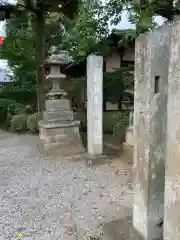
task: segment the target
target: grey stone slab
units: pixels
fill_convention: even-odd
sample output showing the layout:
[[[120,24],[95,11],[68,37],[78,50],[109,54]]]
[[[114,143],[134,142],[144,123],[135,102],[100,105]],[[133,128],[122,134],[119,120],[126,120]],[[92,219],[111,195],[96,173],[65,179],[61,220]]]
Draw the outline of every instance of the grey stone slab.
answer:
[[[167,147],[166,166],[165,189],[165,206],[164,229],[164,239],[170,240],[171,239],[176,240],[180,239],[180,203],[180,33],[180,20],[174,22],[171,26],[171,35],[170,56],[169,69],[168,92],[168,110],[167,133]]]
[[[47,100],[45,104],[46,108],[46,109],[51,110],[69,110],[70,108],[70,101],[67,99],[63,99],[59,100],[60,99],[56,100]]]
[[[73,121],[74,117],[73,112],[74,111],[68,110],[57,111],[57,109],[53,111],[45,111],[43,115],[44,120],[47,121],[51,122],[64,121]]]
[[[91,55],[87,57],[87,99],[88,97],[87,106],[87,112],[88,144],[88,153],[91,155],[101,155],[103,150],[103,146],[102,142],[103,140],[102,125],[102,114],[103,99],[102,95],[103,89],[103,57],[99,56]]]
[[[164,191],[165,165],[167,126],[167,96],[168,80],[169,48],[170,30],[169,26],[163,26],[148,34],[140,36],[136,41],[136,55],[135,78],[135,103],[134,126],[134,168],[135,172],[134,177],[134,195],[133,218],[133,224],[135,228],[144,238],[150,240],[158,237],[160,233],[157,228],[157,224],[164,215]]]

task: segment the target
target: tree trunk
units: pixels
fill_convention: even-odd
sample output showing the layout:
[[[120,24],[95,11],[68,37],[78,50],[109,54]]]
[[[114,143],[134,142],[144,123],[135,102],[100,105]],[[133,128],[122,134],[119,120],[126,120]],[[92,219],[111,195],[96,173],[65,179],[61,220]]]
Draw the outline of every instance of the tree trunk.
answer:
[[[45,52],[45,9],[41,8],[41,10],[36,16],[36,59],[36,72],[37,90],[38,109],[38,111],[41,115],[42,116],[44,110],[45,100],[45,72],[44,68]]]

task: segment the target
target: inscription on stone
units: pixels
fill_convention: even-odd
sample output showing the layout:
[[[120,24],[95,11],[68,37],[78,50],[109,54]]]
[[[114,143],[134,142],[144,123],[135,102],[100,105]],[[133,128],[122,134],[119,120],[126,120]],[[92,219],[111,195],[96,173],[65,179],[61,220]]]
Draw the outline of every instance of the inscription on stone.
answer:
[[[90,55],[87,60],[87,93],[88,98],[87,107],[87,111],[88,133],[88,151],[89,155],[98,155],[102,154],[102,107],[103,103],[102,98],[103,73],[103,58],[99,56]]]

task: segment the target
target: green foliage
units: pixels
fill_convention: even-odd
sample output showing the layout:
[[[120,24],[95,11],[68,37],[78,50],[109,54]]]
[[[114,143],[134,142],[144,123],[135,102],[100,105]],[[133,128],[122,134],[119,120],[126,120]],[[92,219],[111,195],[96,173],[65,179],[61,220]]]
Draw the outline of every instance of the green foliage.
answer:
[[[170,0],[145,0],[141,1],[133,0],[108,0],[101,4],[97,1],[92,0],[83,2],[80,7],[79,12],[71,25],[69,29],[65,34],[64,44],[66,48],[70,50],[75,59],[81,60],[85,58],[91,52],[100,54],[104,56],[109,52],[108,47],[108,42],[105,40],[109,34],[109,29],[108,24],[117,25],[121,21],[122,13],[125,10],[127,14],[128,18],[131,23],[135,25],[135,29],[133,30],[124,31],[124,36],[120,42],[121,45],[126,46],[128,42],[133,40],[140,34],[150,30],[154,28],[157,24],[155,21],[155,17],[159,15],[166,19],[165,20],[169,21],[173,20],[175,16],[180,15],[180,4],[174,4],[174,1]]]
[[[60,44],[62,33],[66,24],[62,24],[68,19],[66,18],[72,19],[77,9],[79,1],[77,0],[67,1],[60,6],[59,1],[30,1],[22,0],[17,2],[13,5],[5,4],[0,4],[1,9],[11,9],[11,18],[7,21],[6,28],[6,36],[0,52],[0,58],[8,60],[9,65],[12,69],[16,79],[16,80],[20,80],[17,71],[33,73],[35,77],[36,87],[38,111],[42,112],[44,105],[44,82],[45,78],[43,65],[44,61],[48,54],[48,51],[52,45]],[[27,97],[29,95],[25,94],[23,95]],[[28,99],[34,99],[32,96]]]
[[[113,29],[111,35],[113,36],[117,36],[115,37],[120,39],[119,40],[118,45],[121,46],[125,47],[129,47],[129,45],[133,45],[132,44],[135,40],[136,36],[137,38],[137,33],[135,29]]]
[[[16,69],[16,75],[12,77],[12,82],[11,82],[4,87],[0,93],[0,98],[5,98],[11,100],[13,100],[24,105],[31,104],[32,104],[36,105],[37,101],[36,90],[36,85],[34,72],[29,72],[24,70],[18,69]]]
[[[113,101],[120,101],[124,98],[133,98],[134,92],[134,75],[132,70],[128,68],[122,68],[122,67],[112,72],[108,72],[104,73],[103,82],[103,96],[104,100]],[[82,78],[77,78],[72,80],[71,82],[70,89],[73,93],[74,96],[79,96],[84,88],[88,87],[86,86],[87,82],[85,77],[80,77]]]
[[[24,108],[24,105],[16,102],[17,101],[13,101],[13,100],[9,102],[9,100],[7,100],[9,103],[7,107],[7,111],[9,115],[13,115],[17,114],[22,110],[20,109]]]
[[[76,112],[74,117],[76,118],[74,119],[80,121],[80,131],[82,132],[86,130],[87,128],[87,113],[85,112]]]
[[[141,11],[146,11],[149,13],[151,13],[151,16],[159,15],[163,17],[169,21],[173,20],[175,16],[176,16],[180,14],[180,6],[177,0],[177,3],[173,3],[176,1],[170,0],[155,0],[149,1],[151,0],[145,0],[143,3],[139,4],[138,5],[135,1],[133,4],[136,8],[140,8]]]
[[[109,20],[111,24],[116,25],[121,21],[121,17],[122,11],[123,11],[125,7],[126,8],[128,4],[128,0],[107,0],[104,9],[104,15],[107,15],[108,16],[108,20]]]
[[[118,127],[120,124],[119,122],[121,119],[121,113],[120,113],[117,111],[108,111],[103,113],[103,132],[106,133],[114,133],[115,129],[118,129]],[[80,129],[82,131],[86,131],[87,127],[87,113],[85,112],[76,112],[75,115],[75,119],[81,122]],[[119,125],[117,125],[118,123]]]
[[[6,128],[6,129],[10,127],[10,122],[12,118],[13,115],[20,113],[29,113],[33,111],[33,108],[36,108],[36,84],[34,74],[34,72],[26,72],[25,70],[19,69],[15,69],[14,70],[17,74],[12,77],[12,81],[1,89],[0,96],[0,105],[1,113],[2,111],[4,116],[3,118],[2,127]]]
[[[82,91],[82,90],[86,88],[86,78],[84,77],[79,77],[81,78],[77,78],[71,79],[71,81],[69,86],[69,90],[73,92],[74,92],[74,93],[79,95]]]
[[[35,50],[33,44],[35,38],[32,27],[31,27],[29,18],[32,17],[26,12],[24,12],[17,16],[12,16],[12,18],[6,22],[6,36],[4,39],[2,47],[0,52],[1,58],[9,60],[8,61],[8,63],[12,69],[17,68],[34,69],[35,67],[35,59],[34,61],[35,54]]]
[[[101,1],[97,1],[94,0],[90,1],[85,1],[80,5],[79,10],[75,18],[71,23],[71,24],[67,30],[64,35],[63,47],[64,47],[70,51],[72,56],[77,60],[75,61],[80,61],[84,59],[90,52],[94,51],[98,51],[97,48],[102,51],[102,42],[101,40],[106,38],[108,34],[108,27],[107,22],[103,16],[102,17],[103,7],[100,2]]]
[[[113,135],[121,139],[124,137],[126,130],[127,127],[129,122],[129,111],[125,111],[127,112],[119,112],[117,115],[116,121],[117,120],[113,127]]]
[[[18,113],[19,111],[23,106],[23,105],[16,102],[12,100],[6,99],[0,99],[0,108],[2,115],[3,113],[2,118],[3,118],[1,122],[2,127],[8,129],[10,126],[10,122],[12,118],[13,115]]]
[[[28,116],[27,123],[27,129],[31,131],[33,133],[37,133],[39,130],[39,126],[38,124],[40,120],[40,115],[39,113],[35,113],[33,114]]]
[[[18,113],[21,114],[30,114],[32,111],[32,107],[27,105],[28,106],[24,106],[19,109]]]
[[[113,133],[113,130],[114,126],[118,120],[119,114],[119,112],[115,111],[116,112],[110,111],[106,111],[108,112],[104,112],[103,115],[103,132],[106,133]]]
[[[10,20],[7,21],[6,28],[6,36],[1,47],[0,54],[1,58],[8,60],[8,63],[12,69],[15,76],[20,71],[32,73],[34,76],[34,81],[36,82],[35,70],[36,64],[36,33],[34,30],[34,17],[32,13],[26,12],[21,12],[21,14],[13,15]],[[61,41],[62,33],[62,22],[58,22],[60,17],[59,14],[48,13],[46,16],[45,35],[45,56],[47,56],[49,50],[52,45],[57,45]]]
[[[158,15],[163,17],[164,18],[168,21],[170,21],[174,19],[177,15],[180,15],[180,4],[174,4],[174,1],[170,0],[149,0],[139,1],[133,0],[135,1],[125,0],[107,0],[104,9],[104,15],[108,15],[110,23],[115,25],[119,23],[121,19],[122,11],[125,10],[127,11],[128,17],[131,23],[135,24],[136,31],[137,35],[144,32],[154,28],[156,25],[154,17]]]
[[[0,99],[0,108],[3,109],[7,109],[8,107],[12,102],[12,101],[8,99],[2,99],[4,98]]]
[[[7,99],[0,98],[0,122],[2,127],[6,129],[8,129],[10,126],[11,120],[14,115],[19,114],[29,114],[33,112],[34,110],[32,106],[30,105],[26,105],[16,102],[15,100]]]
[[[28,114],[16,114],[18,115],[14,115],[12,118],[11,123],[11,131],[14,132],[23,132],[27,130],[27,122]]]
[[[31,16],[27,13],[23,12],[20,15],[16,16],[13,15],[11,19],[7,21],[6,28],[6,36],[3,44],[0,50],[0,54],[1,58],[9,60],[7,61],[13,73],[11,77],[11,82],[2,88],[0,94],[0,102],[2,102],[2,99],[6,99],[7,102],[11,102],[8,107],[8,109],[4,106],[6,110],[8,119],[11,119],[12,115],[18,113],[19,106],[23,107],[29,104],[36,106],[37,102],[36,88],[35,67],[35,62],[34,58],[35,54],[34,45],[33,47],[34,36],[32,28],[30,25]],[[8,122],[7,126],[10,124]]]
[[[122,100],[125,92],[127,88],[127,82],[131,82],[132,86],[130,87],[133,87],[134,79],[133,74],[131,70],[127,68],[119,68],[112,72],[104,73],[104,80],[103,84],[104,92],[103,98],[104,96],[104,100],[115,101]]]

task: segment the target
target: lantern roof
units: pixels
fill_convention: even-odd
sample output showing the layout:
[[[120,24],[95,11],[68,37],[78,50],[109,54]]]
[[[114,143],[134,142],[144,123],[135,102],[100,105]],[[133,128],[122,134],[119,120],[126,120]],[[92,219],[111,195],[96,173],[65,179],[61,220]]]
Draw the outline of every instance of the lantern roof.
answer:
[[[71,56],[70,56],[68,51],[64,50],[62,50],[58,51],[54,46],[50,51],[50,53],[49,51],[50,54],[49,58],[45,61],[45,65],[47,66],[54,65],[65,66],[72,62],[73,60]]]

